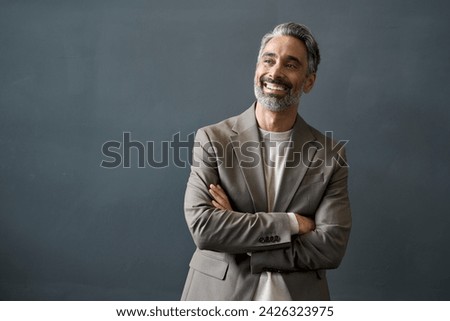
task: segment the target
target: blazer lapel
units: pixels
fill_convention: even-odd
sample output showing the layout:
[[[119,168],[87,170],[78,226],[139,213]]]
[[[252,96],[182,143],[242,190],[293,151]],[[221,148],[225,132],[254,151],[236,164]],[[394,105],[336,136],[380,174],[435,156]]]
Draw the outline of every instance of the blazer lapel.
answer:
[[[265,177],[263,165],[263,159],[261,153],[259,132],[254,111],[254,105],[237,117],[236,122],[232,129],[236,132],[236,135],[230,136],[230,138],[236,158],[238,162],[235,166],[239,166],[242,173],[245,178],[245,182],[252,199],[255,212],[263,212],[267,211],[267,201],[265,185]]]
[[[302,181],[317,150],[316,144],[314,144],[315,138],[306,122],[298,114],[297,117],[292,135],[292,148],[289,149],[287,161],[274,205],[274,211],[286,212],[291,201],[301,182]]]

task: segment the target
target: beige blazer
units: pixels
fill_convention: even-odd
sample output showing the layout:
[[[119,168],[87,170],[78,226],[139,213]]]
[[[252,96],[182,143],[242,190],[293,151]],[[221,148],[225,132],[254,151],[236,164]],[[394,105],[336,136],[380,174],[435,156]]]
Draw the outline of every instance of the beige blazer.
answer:
[[[267,212],[267,205],[263,161],[259,134],[253,106],[240,115],[198,130],[193,149],[192,165],[185,196],[185,217],[197,249],[193,255],[181,300],[252,300],[261,271],[272,271],[281,272],[293,300],[328,300],[329,296],[325,270],[338,267],[345,253],[351,226],[351,218],[347,187],[348,168],[343,147],[310,126],[298,115],[293,130],[292,145],[273,212]],[[314,218],[317,227],[314,231],[300,236],[291,236],[288,215],[279,215],[288,212],[298,213]],[[208,188],[209,184],[220,184],[227,193],[234,211],[216,209],[212,206]]]

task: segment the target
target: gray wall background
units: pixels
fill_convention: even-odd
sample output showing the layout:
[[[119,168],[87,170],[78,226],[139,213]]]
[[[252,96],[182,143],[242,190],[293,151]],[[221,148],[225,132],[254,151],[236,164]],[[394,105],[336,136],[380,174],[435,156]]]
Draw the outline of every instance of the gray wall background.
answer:
[[[171,165],[165,168],[137,168],[137,150],[132,150],[132,168],[100,168],[102,143],[111,140],[122,141],[122,132],[130,132],[134,141],[171,141],[176,132],[184,140],[198,128],[241,112],[253,102],[252,80],[260,38],[276,24],[288,21],[300,22],[309,26],[318,39],[323,58],[314,90],[302,100],[301,113],[308,122],[322,131],[333,130],[335,138],[351,140],[347,147],[351,166],[350,187],[354,226],[347,254],[340,268],[329,273],[332,298],[336,300],[450,300],[449,215],[450,114],[449,3],[443,0],[247,1],[1,1],[0,9],[0,300],[178,300],[194,246],[184,221],[182,202],[189,169]]]

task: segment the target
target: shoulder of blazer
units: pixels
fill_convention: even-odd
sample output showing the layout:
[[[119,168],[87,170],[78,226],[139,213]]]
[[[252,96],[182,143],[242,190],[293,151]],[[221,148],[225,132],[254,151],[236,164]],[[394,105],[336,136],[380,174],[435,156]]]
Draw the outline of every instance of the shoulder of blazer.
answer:
[[[229,140],[229,137],[234,135],[237,133],[242,132],[249,128],[257,126],[256,119],[254,113],[254,104],[252,106],[239,115],[231,117],[217,123],[202,127],[198,130],[205,132],[208,137],[212,140]]]

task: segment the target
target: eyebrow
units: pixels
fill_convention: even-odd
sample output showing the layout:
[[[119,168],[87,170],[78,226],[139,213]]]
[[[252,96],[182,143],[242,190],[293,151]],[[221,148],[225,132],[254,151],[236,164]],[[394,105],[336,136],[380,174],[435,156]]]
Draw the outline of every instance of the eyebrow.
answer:
[[[301,65],[302,64],[300,60],[296,57],[291,55],[288,55],[287,58],[288,61],[294,61]],[[264,52],[261,57],[276,57],[278,56],[274,53],[270,52]]]

